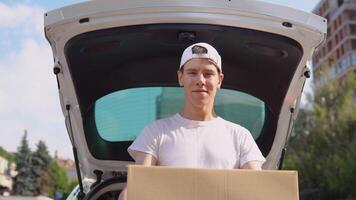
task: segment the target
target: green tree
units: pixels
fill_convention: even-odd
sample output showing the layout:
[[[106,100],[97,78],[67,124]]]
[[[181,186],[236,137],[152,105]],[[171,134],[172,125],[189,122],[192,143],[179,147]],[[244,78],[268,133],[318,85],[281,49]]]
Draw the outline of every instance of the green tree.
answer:
[[[16,169],[18,173],[14,180],[13,193],[17,195],[29,196],[33,196],[35,192],[34,183],[35,183],[35,179],[32,172],[31,151],[28,144],[27,137],[27,133],[26,129],[24,135],[22,138],[21,144],[18,148],[16,155]]]
[[[49,194],[50,190],[50,181],[49,170],[50,164],[52,160],[51,156],[50,156],[46,145],[44,141],[39,141],[37,145],[37,150],[33,153],[32,158],[32,172],[34,175],[36,180],[35,189],[35,194],[38,195],[42,194],[46,195]]]
[[[356,153],[355,149],[356,143],[356,97],[355,93],[356,89],[356,76],[352,72],[343,80],[326,80],[324,85],[315,90],[314,98],[309,100],[312,108],[301,110],[290,143],[285,166],[286,169],[297,169],[299,173],[300,185],[301,199],[321,199],[325,200],[346,199],[356,199],[355,189],[356,187]]]
[[[0,156],[6,159],[11,162],[15,162],[17,160],[15,160],[16,158],[14,154],[12,153],[7,152],[5,149],[0,146]]]
[[[63,194],[65,193],[68,187],[68,182],[66,173],[65,169],[64,169],[58,165],[56,161],[54,160],[55,161],[51,162],[49,169],[49,176],[51,181],[50,186],[50,196],[54,198],[55,192],[60,192]]]
[[[69,182],[65,192],[64,195],[65,198],[68,197],[68,196],[72,191],[78,184],[78,179],[76,178],[72,178]]]

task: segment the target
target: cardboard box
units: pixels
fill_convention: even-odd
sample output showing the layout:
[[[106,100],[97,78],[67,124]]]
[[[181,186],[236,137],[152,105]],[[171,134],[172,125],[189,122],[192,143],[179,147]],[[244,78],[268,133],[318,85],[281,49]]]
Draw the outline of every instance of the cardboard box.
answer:
[[[296,171],[279,171],[265,170],[261,171],[233,169],[231,170],[209,169],[201,169],[179,168],[157,166],[153,167],[130,165],[128,171],[128,200],[299,200],[298,185],[298,176]]]

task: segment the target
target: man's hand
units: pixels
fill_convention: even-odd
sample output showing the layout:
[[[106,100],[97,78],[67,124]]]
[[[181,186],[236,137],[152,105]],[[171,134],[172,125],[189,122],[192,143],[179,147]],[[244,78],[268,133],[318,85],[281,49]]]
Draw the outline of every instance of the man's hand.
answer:
[[[246,163],[240,168],[243,169],[247,169],[258,170],[262,170],[262,167],[260,162],[258,161],[250,161]]]
[[[152,166],[157,165],[157,161],[155,157],[150,154],[145,153],[143,152],[135,151],[135,164],[147,166]],[[119,197],[118,200],[127,200],[127,187],[125,187],[121,192]]]
[[[127,187],[125,187],[121,192],[119,196],[118,200],[127,200]]]

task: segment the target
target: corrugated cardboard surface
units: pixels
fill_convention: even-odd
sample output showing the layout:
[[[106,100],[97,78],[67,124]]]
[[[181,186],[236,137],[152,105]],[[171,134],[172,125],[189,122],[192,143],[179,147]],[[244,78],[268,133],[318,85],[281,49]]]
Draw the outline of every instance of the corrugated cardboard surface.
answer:
[[[165,167],[149,167],[134,165],[130,165],[128,171],[128,200],[299,200],[298,185],[298,176],[296,171],[279,171],[265,170],[261,171],[245,170],[196,169]]]

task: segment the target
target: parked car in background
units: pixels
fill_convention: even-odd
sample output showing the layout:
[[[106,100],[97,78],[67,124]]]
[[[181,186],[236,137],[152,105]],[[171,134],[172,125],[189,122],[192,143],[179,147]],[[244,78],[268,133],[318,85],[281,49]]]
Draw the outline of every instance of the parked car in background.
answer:
[[[222,87],[217,96],[215,108],[216,112],[225,119],[242,125],[250,131],[267,161],[263,166],[264,169],[278,169],[282,162],[289,136],[298,113],[301,96],[305,81],[311,74],[306,64],[315,48],[324,41],[326,33],[326,20],[313,14],[287,7],[263,2],[249,0],[223,1],[174,0],[170,1],[152,0],[119,1],[108,0],[86,2],[61,8],[45,13],[45,34],[52,48],[54,63],[54,72],[57,79],[60,102],[76,160],[80,183],[67,199],[75,199],[80,195],[87,199],[115,199],[125,184],[127,172],[126,165],[134,162],[127,152],[127,148],[132,142],[143,127],[154,120],[171,115],[180,110],[183,102],[183,94],[176,77],[180,56],[185,47],[196,42],[207,42],[214,46],[221,54],[225,77]]]

